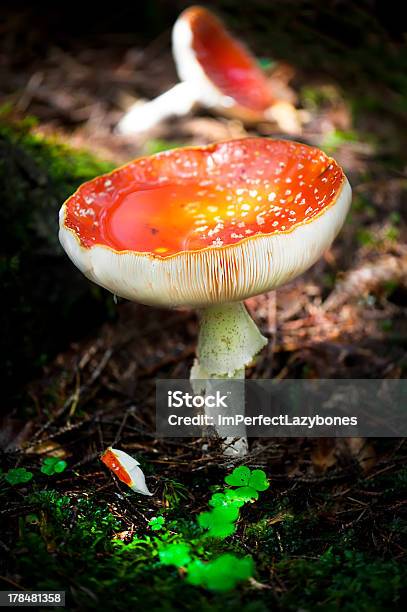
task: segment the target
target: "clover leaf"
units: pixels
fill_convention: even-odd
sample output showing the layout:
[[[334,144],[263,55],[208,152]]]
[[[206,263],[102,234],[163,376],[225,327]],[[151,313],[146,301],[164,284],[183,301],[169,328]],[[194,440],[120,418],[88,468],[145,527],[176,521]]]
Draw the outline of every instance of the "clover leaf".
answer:
[[[187,568],[188,573],[187,580],[190,584],[200,585],[214,591],[226,591],[234,588],[239,581],[247,579],[252,576],[254,567],[252,559],[248,557],[241,559],[232,554],[226,553],[209,563],[204,563],[200,561],[193,561]]]
[[[240,507],[244,505],[249,499],[245,493],[245,487],[240,487],[237,489],[230,489],[225,491],[225,495],[226,495],[228,499],[232,500],[232,504],[235,506]]]
[[[42,465],[40,471],[44,474],[51,476],[57,473],[61,473],[65,470],[67,466],[67,462],[57,457],[48,457],[43,460]]]
[[[5,479],[8,483],[12,485],[16,485],[28,482],[33,478],[33,474],[25,468],[15,468],[9,470],[6,475]]]
[[[247,466],[240,466],[235,468],[232,473],[225,477],[225,482],[232,486],[241,486],[248,485],[251,471]]]
[[[240,487],[236,489],[236,493],[243,499],[245,503],[248,502],[252,502],[258,499],[259,495],[255,488],[248,486],[244,486],[246,487]]]
[[[206,574],[206,585],[210,590],[219,591],[226,591],[234,588],[239,581],[247,579],[253,575],[253,562],[250,557],[241,559],[231,554],[225,553],[212,562]]]
[[[164,525],[165,521],[164,517],[163,516],[159,516],[157,517],[152,517],[148,523],[148,524],[153,531],[158,531],[162,529]]]
[[[264,471],[259,469],[254,469],[251,473],[249,481],[249,486],[250,486],[258,491],[263,491],[267,490],[270,486],[266,475]]]
[[[213,507],[226,506],[242,507],[246,501],[237,494],[236,490],[231,489],[227,489],[224,493],[214,493],[209,501],[209,505]]]
[[[187,565],[191,561],[190,552],[190,548],[188,544],[180,542],[182,543],[173,543],[166,546],[162,548],[159,552],[159,556],[160,560],[163,565],[174,565],[178,567],[182,567]]]
[[[235,468],[231,474],[225,477],[225,482],[230,485],[240,487],[234,490],[236,497],[241,499],[244,503],[248,501],[252,501],[257,500],[259,496],[258,491],[265,491],[269,486],[269,484],[265,472],[262,470],[256,469],[252,471],[246,466],[240,466]]]
[[[212,537],[224,538],[234,533],[235,529],[234,521],[236,521],[239,515],[239,511],[238,508],[230,505],[224,505],[222,506],[216,506],[211,512],[203,512],[198,515],[198,524],[202,527],[208,530],[208,535]]]
[[[201,585],[204,586],[206,579],[206,572],[209,564],[205,563],[200,560],[193,560],[186,568],[188,573],[186,579],[188,583],[197,586]]]

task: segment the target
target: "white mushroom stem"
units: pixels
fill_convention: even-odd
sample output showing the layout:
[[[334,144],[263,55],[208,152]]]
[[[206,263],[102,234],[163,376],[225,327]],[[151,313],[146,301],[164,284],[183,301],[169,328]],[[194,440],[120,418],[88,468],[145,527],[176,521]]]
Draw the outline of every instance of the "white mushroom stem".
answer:
[[[265,111],[265,119],[276,123],[279,128],[285,133],[294,135],[297,134],[301,134],[302,128],[301,116],[298,110],[290,102],[281,100],[276,102]]]
[[[191,370],[191,380],[194,391],[208,394],[213,393],[216,387],[216,381],[238,379],[245,379],[245,367],[251,363],[256,355],[267,343],[267,339],[262,336],[256,325],[248,313],[243,303],[234,303],[211,306],[202,311],[197,351],[197,358]],[[247,442],[245,426],[241,426],[236,440],[227,436],[224,442],[224,453],[230,455],[242,455],[247,453]],[[233,416],[245,413],[245,404],[244,385],[234,387],[233,396],[233,402],[223,414],[225,416]],[[215,426],[218,433],[222,438],[222,427]],[[211,408],[206,408],[206,414],[213,417]],[[204,385],[196,381],[205,381]]]
[[[183,116],[189,113],[198,101],[199,91],[186,82],[180,82],[166,92],[151,101],[144,103],[137,102],[128,110],[117,125],[116,130],[123,135],[130,135],[144,132],[158,125],[160,122],[173,116]]]

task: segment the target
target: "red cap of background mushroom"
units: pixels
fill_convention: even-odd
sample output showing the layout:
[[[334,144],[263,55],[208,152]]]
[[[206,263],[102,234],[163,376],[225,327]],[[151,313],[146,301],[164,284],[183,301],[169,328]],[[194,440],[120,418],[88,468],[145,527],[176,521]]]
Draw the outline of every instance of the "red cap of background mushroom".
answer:
[[[275,141],[263,138],[247,138],[202,147],[177,149],[138,159],[112,172],[84,184],[63,205],[60,212],[60,241],[72,261],[87,277],[115,294],[141,303],[171,307],[181,305],[205,306],[242,300],[275,288],[309,268],[330,245],[343,223],[351,201],[351,189],[342,169],[319,149],[290,141]]]
[[[196,85],[200,100],[208,106],[221,108],[249,120],[260,120],[265,118],[264,113],[275,102],[267,78],[248,49],[228,32],[218,18],[205,8],[198,6],[194,6],[184,10],[173,27],[173,54],[181,80]]]

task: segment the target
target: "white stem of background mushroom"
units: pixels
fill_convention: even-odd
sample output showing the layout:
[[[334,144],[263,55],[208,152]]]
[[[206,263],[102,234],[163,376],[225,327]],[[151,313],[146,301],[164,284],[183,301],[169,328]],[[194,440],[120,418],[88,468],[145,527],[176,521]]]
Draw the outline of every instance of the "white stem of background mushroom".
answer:
[[[173,116],[183,116],[189,113],[198,101],[199,91],[188,83],[182,82],[176,85],[166,92],[151,101],[145,103],[139,102],[133,105],[125,114],[116,127],[117,132],[126,135],[141,133],[146,131],[154,127],[162,121]]]
[[[302,131],[301,116],[299,112],[290,102],[281,100],[276,102],[265,111],[265,118],[270,121],[274,121],[283,132],[294,135],[297,134],[301,134]]]
[[[201,317],[197,351],[197,357],[191,370],[191,382],[195,393],[203,392],[207,394],[212,393],[216,385],[215,380],[240,379],[245,379],[245,367],[251,363],[256,355],[267,343],[267,339],[262,336],[256,325],[248,313],[242,302],[211,306],[202,311]],[[231,455],[241,455],[247,453],[247,442],[245,426],[239,429],[237,441],[227,437],[224,443],[224,453]],[[245,413],[245,405],[244,386],[242,385],[233,392],[233,403],[223,415],[228,416]],[[208,381],[213,380],[213,384],[207,382],[205,388],[193,381]],[[216,427],[218,434],[222,436],[222,428]],[[206,408],[206,413],[212,417],[210,408]]]

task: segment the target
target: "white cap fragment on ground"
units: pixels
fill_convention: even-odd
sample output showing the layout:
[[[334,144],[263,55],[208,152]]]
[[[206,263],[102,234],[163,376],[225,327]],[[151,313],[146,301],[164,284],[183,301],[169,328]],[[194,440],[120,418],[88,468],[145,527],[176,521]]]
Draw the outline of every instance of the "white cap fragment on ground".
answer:
[[[134,458],[123,451],[109,447],[103,454],[101,457],[102,462],[114,473],[117,478],[129,486],[134,491],[144,495],[151,496],[152,494],[148,489],[145,480],[145,475],[139,466],[139,462]]]

